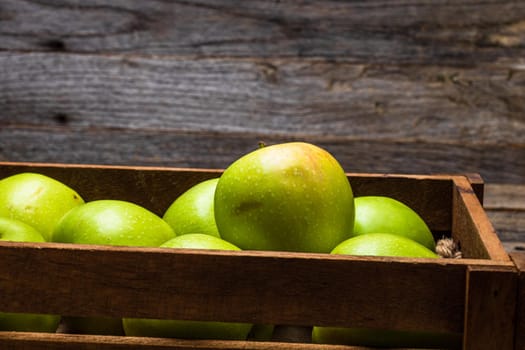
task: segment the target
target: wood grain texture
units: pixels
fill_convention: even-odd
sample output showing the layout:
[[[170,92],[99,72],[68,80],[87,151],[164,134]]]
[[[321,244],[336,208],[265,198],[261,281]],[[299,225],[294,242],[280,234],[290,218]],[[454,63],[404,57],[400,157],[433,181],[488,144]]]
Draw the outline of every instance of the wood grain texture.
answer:
[[[68,350],[73,348],[80,350],[111,350],[134,349],[197,350],[371,350],[367,348],[354,346],[310,344],[305,343],[297,344],[289,342],[235,341],[205,340],[190,340],[161,338],[100,336],[90,335],[52,334],[13,332],[0,332],[0,344],[11,350]]]
[[[433,228],[452,229],[461,240],[467,235],[478,237],[478,241],[464,242],[484,246],[472,248],[469,257],[478,260],[458,259],[439,260],[380,258],[361,258],[312,254],[253,252],[177,252],[173,250],[38,244],[5,242],[0,245],[0,280],[3,297],[0,301],[0,309],[6,311],[57,313],[65,315],[112,316],[226,320],[299,325],[351,325],[388,328],[426,329],[460,333],[463,328],[465,281],[468,266],[511,268],[511,263],[500,247],[495,245],[479,202],[466,177],[445,175],[426,176],[414,175],[348,174],[357,195],[382,194],[401,199],[420,212]],[[73,187],[89,201],[104,194],[112,198],[125,199],[150,207],[154,202],[157,210],[173,199],[166,187],[180,192],[203,179],[219,175],[218,171],[202,170],[77,165],[6,163],[0,167],[0,176],[30,171],[49,175]],[[360,282],[348,284],[348,276]],[[81,288],[73,281],[82,280]],[[441,288],[444,284],[448,287],[445,294]],[[413,300],[418,300],[416,312]],[[204,302],[207,308],[198,308]],[[457,192],[451,191],[455,183]]]
[[[518,277],[517,303],[515,325],[515,350],[525,349],[525,252],[514,252],[510,254],[510,255],[516,266],[519,272]]]
[[[75,0],[33,1],[4,0],[0,7],[0,49],[8,50],[112,53],[128,52],[159,55],[186,54],[205,56],[249,56],[340,57],[357,62],[389,63],[394,62],[466,65],[476,62],[492,62],[500,59],[524,57],[525,6],[522,2],[465,0],[452,2],[446,1],[322,1],[214,1],[210,0],[190,1],[114,1],[110,4],[94,0],[80,2]]]
[[[270,143],[300,140],[316,143],[332,152],[347,171],[370,173],[479,173],[486,182],[485,209],[507,251],[525,250],[525,137],[525,2],[503,0],[373,1],[153,0],[117,0],[110,3],[97,0],[4,0],[0,2],[0,160],[223,168],[241,155],[256,148],[260,140]],[[148,339],[0,333],[0,344],[11,349],[69,349],[73,342],[78,349],[164,348],[185,349],[347,349],[312,344],[195,342]],[[511,292],[503,287],[498,295],[490,294],[502,279],[473,272],[467,275],[476,283],[461,299],[473,301],[465,313],[466,347],[478,350],[497,342],[498,349],[508,344],[508,327],[494,337],[485,320],[467,315],[501,316],[510,306],[501,298]],[[102,294],[98,309],[72,304],[77,311],[106,312]],[[434,226],[446,229],[453,219],[441,212]],[[12,256],[22,274],[32,272],[20,256]],[[17,292],[5,277],[0,280],[12,298]],[[157,204],[157,212],[167,204],[150,197],[144,201]],[[453,225],[474,228],[477,223],[467,220]],[[109,287],[101,281],[88,280],[101,288]],[[440,327],[438,322],[428,319],[430,327]],[[485,295],[472,292],[487,287]],[[518,322],[518,332],[523,332],[523,320]],[[438,196],[440,201],[450,197],[449,193]],[[487,303],[504,308],[484,308]],[[388,317],[386,323],[402,325]],[[49,295],[50,307],[58,307]],[[35,308],[45,306],[33,299]],[[403,312],[414,306],[406,302]],[[66,257],[57,252],[57,262]],[[134,292],[125,290],[129,298]]]
[[[458,178],[454,180],[456,185],[453,190],[453,199],[454,203],[452,221],[452,237],[456,239],[460,244],[463,257],[467,258],[479,256],[502,261],[508,261],[509,258],[502,245],[493,226],[489,220],[477,197],[471,187],[467,178]]]
[[[515,270],[508,270],[504,271],[497,269],[491,271],[486,269],[481,270],[473,266],[468,272],[467,276],[468,286],[466,295],[467,305],[465,320],[463,350],[471,350],[514,349],[514,332],[516,309],[517,274]]]
[[[439,173],[465,173],[480,171],[488,181],[517,182],[522,180],[524,174],[520,172],[525,162],[525,154],[518,149],[501,146],[462,146],[433,143],[422,141],[338,140],[309,137],[302,137],[262,134],[242,134],[198,132],[176,132],[129,130],[123,129],[101,130],[73,130],[68,128],[8,127],[0,127],[0,161],[20,161],[138,165],[158,165],[184,167],[211,168],[225,168],[240,156],[256,149],[259,141],[263,140],[269,144],[290,141],[308,141],[325,148],[333,154],[347,171],[357,172],[406,173],[420,174]]]
[[[471,264],[481,267],[503,264],[488,260],[446,259],[439,262],[432,259],[411,259],[340,256],[275,252],[233,252],[182,249],[103,247],[44,243],[40,244],[0,242],[3,263],[0,267],[0,285],[2,289],[1,310],[17,312],[55,313],[65,315],[154,318],[227,321],[308,326],[324,325],[423,330],[462,333],[466,268]],[[360,283],[349,283],[348,276]],[[447,286],[446,294],[442,289],[443,284]]]
[[[500,238],[509,252],[525,250],[525,185],[499,184],[487,184],[485,187],[485,199],[484,207]]]
[[[224,167],[243,153],[254,148],[258,140],[277,142],[302,139],[325,146],[334,153],[348,171],[425,173],[432,172],[479,172],[488,182],[519,183],[525,180],[525,168],[524,71],[516,71],[509,80],[510,66],[488,66],[474,69],[427,66],[395,66],[365,65],[317,60],[152,58],[120,56],[0,53],[1,73],[0,78],[1,132],[0,160],[15,160],[79,162],[130,164],[153,164],[207,167]]]
[[[86,202],[101,199],[117,199],[130,201],[143,206],[161,216],[176,197],[194,185],[204,180],[220,176],[222,170],[214,169],[183,169],[177,168],[86,165],[64,164],[6,163],[0,162],[0,178],[23,172],[37,172],[61,181],[77,191]],[[454,184],[450,175],[411,175],[348,173],[354,196],[371,195],[382,195],[392,197],[405,203],[418,212],[439,240],[443,234],[450,235],[452,224],[452,188]]]

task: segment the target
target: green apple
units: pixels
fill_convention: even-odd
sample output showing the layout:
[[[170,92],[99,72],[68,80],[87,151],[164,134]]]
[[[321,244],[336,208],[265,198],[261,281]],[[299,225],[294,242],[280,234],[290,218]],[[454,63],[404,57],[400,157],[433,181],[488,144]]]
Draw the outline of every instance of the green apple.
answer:
[[[200,233],[193,233],[191,234],[182,235],[171,239],[162,244],[161,247],[168,248],[198,249],[226,250],[231,250],[235,251],[240,250],[237,246],[225,240],[218,237]]]
[[[326,344],[342,344],[358,346],[398,348],[441,348],[452,349],[461,348],[461,333],[444,333],[404,330],[332,327],[324,327],[314,326],[312,332],[312,342]],[[405,237],[393,234],[383,233],[371,233],[354,237],[342,242],[334,248],[331,254],[407,257],[426,258],[438,258],[438,255],[419,243]]]
[[[170,205],[164,214],[163,218],[173,229],[177,236],[190,233],[201,233],[210,235],[220,237],[215,221],[214,214],[214,196],[218,178],[214,178],[199,183],[195,185],[176,198],[174,202]]]
[[[354,222],[354,203],[352,189],[343,169],[336,159],[327,151],[317,146],[302,142],[290,142],[260,148],[239,158],[226,169],[219,179],[215,194],[215,218],[221,237],[245,250],[272,250],[328,253],[340,242],[351,236]]]
[[[403,236],[416,241],[422,244],[433,251],[435,250],[435,240],[430,230],[424,220],[411,208],[398,200],[384,196],[360,196],[355,198],[355,210],[354,235],[358,235],[370,233],[391,233]]]
[[[204,321],[176,320],[144,319],[125,318],[123,321],[124,331],[127,336],[135,336],[158,337],[188,339],[210,339],[233,340],[246,340],[251,328],[251,324]]]
[[[60,315],[42,314],[20,313],[14,313],[0,312],[0,331],[9,331],[32,332],[37,332],[54,333],[57,329],[61,319]]]
[[[104,199],[88,202],[70,210],[58,223],[53,233],[52,238],[54,242],[124,246],[134,246],[157,247],[176,236],[173,230],[163,219],[147,209],[134,203],[120,200]]]
[[[13,218],[24,222],[32,226],[43,235],[47,242],[50,240],[53,229],[62,216],[71,209],[85,202],[76,191],[64,184],[50,177],[41,174],[24,172],[1,179],[0,182],[0,216]]]
[[[314,327],[312,331],[312,342],[318,344],[335,344],[361,346],[376,348],[405,348],[446,349],[461,349],[462,337],[461,333],[441,333],[417,331],[406,331],[382,329],[352,328],[326,327]]]
[[[40,332],[55,332],[61,319],[60,315],[1,312],[0,313],[0,331],[17,331]],[[44,237],[33,227],[18,220],[4,217],[0,217],[0,240],[8,241],[27,242],[45,242]]]
[[[411,239],[399,235],[387,233],[368,233],[350,238],[340,243],[332,250],[331,254],[363,255],[374,256],[412,257],[434,258],[438,258],[437,254],[423,245]]]
[[[106,199],[88,202],[72,209],[60,220],[53,233],[53,242],[108,245],[121,246],[138,246],[157,247],[176,236],[171,227],[160,217],[143,207],[127,201]],[[121,319],[108,317],[64,317],[65,326],[74,333],[95,334],[112,334],[119,335],[123,333]]]
[[[0,217],[0,240],[8,241],[29,242],[45,242],[45,240],[41,233],[31,226],[23,222],[16,219],[5,217]]]
[[[111,335],[124,335],[121,318],[105,317],[82,317],[64,316],[62,322],[64,329],[64,333],[75,334]]]
[[[225,339],[246,340],[253,325],[246,323],[204,321],[178,320],[143,319],[135,318],[123,318],[123,325],[126,336],[133,336],[164,337],[191,339]],[[160,246],[166,248],[232,250],[240,250],[236,246],[217,237],[204,234],[195,233],[197,234],[185,234],[172,239]]]

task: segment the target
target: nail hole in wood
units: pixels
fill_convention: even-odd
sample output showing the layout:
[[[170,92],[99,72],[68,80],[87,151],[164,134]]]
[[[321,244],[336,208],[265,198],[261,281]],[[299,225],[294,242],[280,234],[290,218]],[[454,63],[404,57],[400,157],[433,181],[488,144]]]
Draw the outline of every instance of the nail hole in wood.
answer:
[[[40,44],[44,47],[49,49],[53,51],[66,51],[66,47],[65,42],[59,39],[50,39],[45,41]]]
[[[63,113],[56,113],[53,117],[54,120],[58,123],[64,125],[68,123],[70,118],[69,117],[67,114]]]

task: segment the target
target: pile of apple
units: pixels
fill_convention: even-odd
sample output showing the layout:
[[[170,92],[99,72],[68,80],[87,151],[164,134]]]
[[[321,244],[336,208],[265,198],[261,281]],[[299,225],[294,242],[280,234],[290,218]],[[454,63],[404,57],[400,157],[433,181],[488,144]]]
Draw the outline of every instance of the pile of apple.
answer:
[[[115,199],[98,200],[85,202],[75,190],[52,178],[37,173],[21,173],[0,180],[0,239],[16,241],[77,243],[122,246],[162,247],[237,250],[267,250],[363,255],[437,258],[434,237],[422,218],[408,206],[392,198],[376,196],[354,197],[348,178],[338,161],[324,149],[308,143],[290,142],[260,148],[236,160],[219,177],[202,182],[189,189],[173,201],[162,217],[134,203]],[[141,319],[103,319],[66,317],[70,331],[91,334],[116,334],[187,338],[246,339],[252,330],[252,324],[236,323]],[[313,327],[312,341],[322,343],[341,343],[376,346],[412,346],[411,339],[419,339],[420,335],[413,332],[399,332],[327,327]],[[61,319],[59,315],[44,315],[0,313],[0,330],[55,332]]]

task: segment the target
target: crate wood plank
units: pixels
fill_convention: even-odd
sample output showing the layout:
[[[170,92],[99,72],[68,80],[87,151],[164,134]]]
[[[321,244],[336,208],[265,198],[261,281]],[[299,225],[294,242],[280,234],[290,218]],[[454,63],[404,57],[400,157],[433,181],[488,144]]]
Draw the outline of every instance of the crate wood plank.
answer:
[[[144,130],[230,132],[327,137],[345,140],[424,140],[429,143],[440,140],[458,145],[476,143],[493,145],[506,144],[522,145],[525,128],[522,116],[525,109],[522,102],[525,95],[525,66],[508,63],[494,63],[474,67],[377,65],[342,62],[325,59],[273,59],[251,58],[195,59],[191,57],[149,57],[118,55],[84,55],[41,53],[16,53],[2,52],[0,56],[2,68],[0,98],[3,109],[0,119],[5,126],[62,128],[76,130],[105,129],[140,129]]]
[[[525,185],[515,184],[487,184],[485,194],[486,199],[484,207],[490,220],[496,229],[499,237],[509,252],[525,250]]]
[[[73,188],[87,201],[99,199],[118,199],[132,201],[145,207],[159,215],[163,215],[165,211],[175,198],[192,186],[206,179],[217,177],[223,172],[219,169],[187,169],[160,167],[150,167],[80,164],[67,164],[0,162],[0,178],[23,172],[36,172],[53,177]],[[373,174],[367,173],[347,173],[355,196],[372,195],[382,195],[391,197],[401,201],[411,207],[422,217],[438,239],[450,234],[452,218],[452,177],[448,175]]]
[[[210,167],[223,167],[239,155],[256,147],[258,141],[278,142],[301,139],[327,146],[343,163],[348,171],[422,173],[434,172],[453,173],[480,173],[488,183],[523,183],[525,179],[524,119],[525,71],[522,66],[499,64],[469,68],[437,66],[403,66],[358,64],[317,59],[198,59],[178,57],[152,58],[118,55],[111,56],[39,53],[5,53],[0,53],[0,106],[1,140],[0,159],[11,160],[144,164]]]
[[[306,137],[279,135],[194,132],[179,131],[175,132],[165,132],[161,130],[101,129],[80,130],[29,126],[19,127],[1,125],[0,130],[0,161],[13,161],[112,164],[127,165],[188,167],[195,168],[225,168],[240,156],[257,148],[258,141],[263,140],[269,144],[292,141],[303,141],[312,142],[330,151],[348,172],[381,173],[411,173],[415,174],[440,172],[453,173],[465,173],[479,171],[486,181],[511,183],[525,181],[524,171],[525,153],[518,148],[502,145],[495,146],[466,144],[460,147],[452,144],[428,143],[424,141],[366,140],[339,140],[328,137]]]
[[[486,209],[487,214],[491,222],[494,226],[500,239],[510,251],[525,250],[525,211],[521,210],[514,210],[510,209],[496,210]]]
[[[515,269],[480,269],[472,265],[468,270],[467,277],[466,306],[463,350],[471,350],[514,349],[514,326],[516,307],[517,276]]]
[[[525,184],[496,184],[486,184],[485,191],[485,195],[487,196],[487,200],[485,201],[484,206],[487,210],[508,210],[525,211]]]
[[[0,332],[0,345],[11,350],[29,350],[69,349],[88,350],[155,349],[186,350],[371,350],[367,348],[355,346],[309,344],[303,343],[248,341],[193,340],[159,338],[102,336],[88,335],[53,334],[14,332]]]
[[[464,257],[482,257],[502,261],[509,261],[510,259],[501,242],[492,224],[489,220],[475,193],[466,177],[458,177],[454,179],[455,185],[453,191],[453,199],[454,201],[452,219],[452,235],[459,243]]]
[[[125,166],[77,164],[21,163],[10,163],[0,162],[0,178],[24,172],[35,172],[49,176],[75,189],[85,201],[90,201],[102,199],[117,199],[129,201],[139,204],[161,216],[173,201],[186,190],[198,183],[208,179],[219,177],[222,171],[217,169],[193,169],[150,167]]]
[[[72,0],[46,2],[26,0],[4,0],[0,9],[0,50],[79,52],[136,52],[159,55],[186,54],[204,56],[285,56],[346,58],[354,61],[381,63],[401,62],[463,65],[475,62],[493,62],[500,58],[520,58],[524,56],[524,26],[525,4],[515,1],[424,1],[414,2],[400,1],[314,1],[307,3],[292,1],[269,2],[265,1],[227,1],[223,0],[152,2],[136,0],[103,4],[94,0],[79,2]]]
[[[512,252],[510,254],[519,272],[518,277],[517,304],[515,317],[515,350],[525,349],[525,252]]]
[[[220,170],[204,169],[181,169],[152,167],[64,164],[12,163],[0,162],[0,178],[25,171],[36,171],[51,176],[72,186],[87,200],[110,198],[128,200],[139,203],[158,214],[162,215],[173,199],[197,182],[220,175]],[[452,199],[450,175],[438,176],[433,175],[423,176],[349,173],[350,179],[355,195],[387,195],[402,201],[416,210],[434,231],[436,240],[451,230],[452,215],[449,209]],[[508,216],[514,212],[498,210],[489,199],[485,208],[490,219],[495,225],[499,238],[508,246],[519,247],[523,242],[520,232],[520,215],[513,221]],[[511,207],[518,206],[522,202],[518,199],[513,199],[513,193],[519,197],[520,192],[509,190],[507,185],[502,187],[506,189],[499,197],[507,197]],[[495,215],[507,215],[506,220],[492,221]],[[488,193],[494,196],[495,191],[502,186],[497,186]],[[515,234],[511,236],[510,227],[514,227]],[[92,186],[93,180],[102,185]],[[469,175],[469,182],[473,182],[472,175]],[[499,211],[491,211],[490,208],[494,208]],[[485,187],[492,188],[491,183]],[[516,185],[519,191],[520,186]]]
[[[80,248],[68,244],[0,242],[0,291],[0,310],[16,312],[55,313],[64,315],[160,318],[251,322],[269,324],[356,326],[453,332],[462,332],[467,261],[452,259],[403,259],[339,256],[316,254],[183,250],[152,248],[99,247],[91,246]],[[489,260],[476,260],[470,263],[493,265]]]

